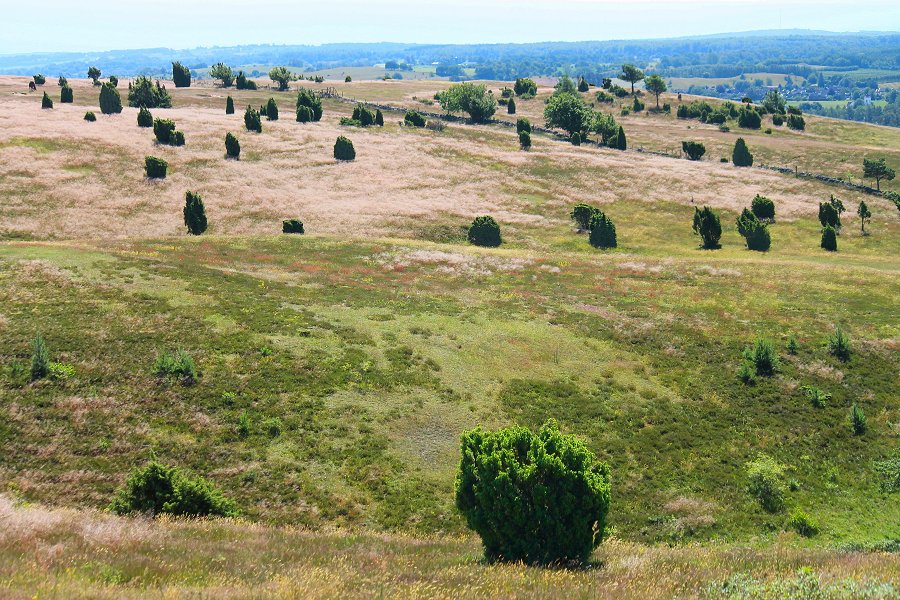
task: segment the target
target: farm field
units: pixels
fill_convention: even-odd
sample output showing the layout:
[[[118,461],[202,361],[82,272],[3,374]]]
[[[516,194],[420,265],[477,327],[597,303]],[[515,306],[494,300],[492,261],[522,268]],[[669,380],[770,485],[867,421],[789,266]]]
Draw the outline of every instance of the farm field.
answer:
[[[673,113],[621,113],[622,101],[594,108],[612,114],[627,132],[629,151],[573,144],[536,132],[530,152],[521,151],[515,127],[448,122],[442,131],[402,126],[403,109],[442,112],[430,99],[451,83],[435,80],[350,82],[293,83],[289,92],[228,90],[206,84],[169,90],[174,107],[151,112],[175,121],[187,145],[163,146],[136,124],[137,108],[101,116],[90,80],[71,80],[75,103],[61,104],[55,80],[43,87],[57,103],[46,111],[24,77],[0,77],[0,524],[0,597],[172,597],[210,589],[215,597],[329,597],[364,588],[377,597],[606,597],[767,597],[820,589],[823,597],[891,597],[900,585],[895,547],[900,535],[900,504],[876,466],[900,453],[900,320],[900,217],[890,199],[818,180],[730,164],[733,143],[742,136],[760,163],[862,182],[862,159],[881,157],[900,167],[900,129],[807,116],[805,133],[766,123],[757,131],[675,118],[678,96],[663,94]],[[461,432],[520,423],[534,429],[551,418],[612,468],[611,535],[583,571],[488,565],[453,502]],[[104,511],[133,468],[154,459],[205,476],[240,508],[240,520],[188,521],[113,517]],[[298,124],[293,111],[299,86],[389,106],[383,127],[342,127],[355,104],[327,97],[321,122]],[[747,464],[764,452],[782,465],[787,492],[783,511],[766,512],[747,491]],[[734,221],[758,193],[775,201],[769,252],[748,251]],[[568,216],[580,201],[599,206],[617,224],[618,248],[595,250]],[[771,341],[778,355],[778,372],[747,385],[738,376],[745,350],[760,338]],[[819,204],[836,195],[846,207],[836,253],[820,248]],[[193,385],[155,376],[154,364],[161,352],[187,351],[200,373]],[[722,249],[702,250],[691,228],[695,207],[710,206],[722,215]],[[503,231],[501,248],[468,245],[466,229],[477,215],[493,215]],[[187,190],[202,194],[210,226],[202,236],[186,235],[182,211]],[[27,371],[34,336],[43,335],[59,376],[30,382]],[[253,134],[244,128],[243,108],[273,98],[282,116]],[[542,127],[547,86],[510,116],[501,106],[495,118],[512,124],[521,116]],[[838,327],[848,334],[853,352],[845,362],[829,353],[827,343]],[[335,162],[331,150],[339,134],[353,139],[356,160]],[[800,509],[814,517],[820,531],[804,538],[790,522]],[[144,177],[147,154],[169,161],[165,180]],[[681,140],[702,141],[708,152],[700,162],[682,159]],[[867,416],[866,432],[855,436],[848,417],[854,404]],[[227,132],[241,139],[240,161],[224,159]],[[282,220],[302,219],[306,235],[282,235]],[[862,233],[856,207],[864,200],[873,214]],[[811,386],[830,395],[818,407],[809,398]],[[485,82],[496,96],[510,82]],[[880,183],[882,190],[900,191],[897,179]],[[237,112],[224,114],[229,94]]]

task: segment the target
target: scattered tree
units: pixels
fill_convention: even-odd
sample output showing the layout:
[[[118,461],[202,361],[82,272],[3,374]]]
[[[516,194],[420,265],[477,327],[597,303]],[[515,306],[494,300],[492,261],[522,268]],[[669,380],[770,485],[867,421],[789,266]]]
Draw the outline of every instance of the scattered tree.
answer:
[[[744,139],[742,138],[737,138],[732,155],[732,161],[735,166],[742,167],[748,167],[753,165],[753,156],[750,152]]]
[[[837,234],[835,228],[830,225],[826,225],[823,229],[822,233],[821,244],[820,244],[822,248],[828,251],[837,251]]]
[[[229,158],[239,159],[241,150],[239,140],[232,134],[228,132],[225,137],[226,156]]]
[[[176,88],[185,88],[191,86],[191,74],[190,69],[179,62],[173,62],[172,64],[174,84]]]
[[[457,112],[463,112],[468,113],[471,121],[475,123],[484,123],[496,113],[497,103],[493,95],[489,93],[485,85],[466,82],[453,85],[439,95],[442,108],[450,113]]]
[[[756,214],[750,210],[744,208],[741,215],[737,220],[737,225],[738,231],[745,239],[748,249],[759,251],[766,251],[770,248],[771,242],[768,226],[758,218]]]
[[[526,118],[518,118],[516,125],[517,133],[520,133],[524,131],[530,134],[532,131],[532,127],[530,121]]]
[[[187,228],[188,233],[192,235],[200,235],[206,231],[208,224],[204,205],[200,195],[187,190],[185,198],[185,205],[183,211],[184,223]]]
[[[526,131],[522,131],[518,133],[520,148],[526,151],[530,150],[532,143],[531,136],[530,132]]]
[[[165,178],[167,174],[168,163],[164,160],[153,156],[147,156],[145,159],[145,172],[147,177],[152,179],[155,178]]]
[[[765,95],[762,101],[762,105],[766,112],[775,115],[783,115],[786,111],[786,101],[785,96],[776,89],[770,89]]]
[[[791,114],[787,118],[787,125],[789,129],[800,131],[805,131],[805,121],[803,117],[799,115]]]
[[[589,85],[587,81],[582,77],[579,78],[578,87],[577,85],[578,92],[584,93],[589,91]]]
[[[760,115],[754,108],[746,106],[742,106],[738,112],[738,127],[757,130],[761,128],[762,120]]]
[[[68,85],[68,83],[67,78],[63,76],[59,76],[58,81],[58,86],[61,87]]]
[[[61,88],[60,93],[60,103],[73,103],[74,98],[73,89],[67,84]]]
[[[384,119],[383,114],[380,109],[376,109],[375,118],[375,125],[381,127],[385,126],[384,125]]]
[[[751,209],[754,215],[762,221],[767,222],[774,222],[775,218],[775,206],[773,201],[766,197],[757,194],[752,201],[751,205]]]
[[[94,66],[90,66],[87,73],[88,78],[93,79],[93,85],[98,86],[100,85],[99,80],[101,76],[101,70]]]
[[[348,74],[345,78],[345,83],[351,83],[352,81],[352,77],[349,75]]]
[[[122,105],[120,95],[116,87],[109,83],[103,83],[100,90],[99,101],[100,109],[103,114],[117,114],[122,112]]]
[[[481,536],[487,560],[521,561],[538,564],[559,564],[572,561],[585,562],[605,536],[606,519],[610,501],[610,471],[578,438],[560,433],[558,425],[551,419],[536,435],[522,426],[513,426],[493,432],[475,429],[462,434],[462,455],[456,479],[456,505],[472,529]]]
[[[229,95],[226,100],[226,106],[225,113],[228,114],[234,114],[235,111],[233,98]]]
[[[281,91],[285,91],[289,89],[289,83],[296,79],[293,73],[284,66],[278,66],[271,69],[268,74],[269,78],[274,82],[278,84],[278,89]]]
[[[537,93],[537,85],[532,79],[526,78],[519,78],[515,81],[513,89],[516,95],[521,97],[523,96],[534,97]]]
[[[285,234],[304,234],[304,225],[300,220],[296,219],[291,219],[289,220],[283,220],[283,224],[282,231]]]
[[[40,86],[44,85],[46,83],[46,79],[44,75],[40,74],[36,74],[34,75],[33,76],[33,80],[35,84],[35,85]]]
[[[159,144],[172,144],[172,135],[176,129],[176,125],[174,121],[170,119],[164,119],[156,118],[153,122],[153,132]]]
[[[87,111],[84,116],[84,120],[91,122],[92,122],[96,121],[96,117],[94,113],[91,111]]]
[[[655,74],[646,78],[645,83],[646,89],[656,97],[656,107],[657,111],[660,109],[659,104],[659,96],[667,90],[667,86],[663,78]]]
[[[614,147],[619,150],[625,151],[627,148],[627,142],[624,130],[620,125],[615,139],[615,143]]]
[[[142,76],[137,78],[129,84],[128,101],[129,106],[134,107],[138,107],[143,106],[147,108],[172,108],[171,98],[166,90],[165,86],[161,85],[159,81],[154,82],[148,77]]]
[[[876,187],[880,192],[880,181],[883,179],[890,181],[894,179],[896,174],[894,170],[886,164],[885,158],[878,159],[864,159],[864,178],[874,178],[876,181]]]
[[[137,117],[137,126],[144,128],[152,127],[154,123],[154,120],[151,113],[147,108],[142,106],[139,110]]]
[[[235,80],[235,87],[239,90],[257,90],[257,85],[255,81],[247,78],[243,71],[239,71],[239,72]]]
[[[589,225],[589,241],[590,245],[596,248],[613,248],[617,247],[616,230],[615,225],[607,215],[599,210],[595,210],[591,217]]]
[[[111,74],[108,78],[109,83],[113,85],[115,87],[117,87],[119,81],[117,77]]]
[[[855,402],[851,408],[849,418],[852,430],[854,435],[859,436],[863,435],[867,429],[867,425],[866,418],[862,409]]]
[[[845,362],[850,359],[851,351],[851,344],[848,336],[843,331],[841,326],[837,325],[833,333],[828,338],[826,347],[829,353],[839,359],[840,361]]]
[[[573,133],[570,139],[571,143],[576,146],[580,146],[581,144],[582,139],[581,138],[581,134],[577,132],[576,132],[574,133]]]
[[[548,128],[556,128],[563,129],[571,136],[576,133],[586,132],[592,124],[592,113],[582,97],[573,94],[565,93],[551,96],[547,103],[544,112],[545,123]]]
[[[591,218],[596,214],[600,212],[596,207],[583,203],[579,203],[574,206],[570,214],[570,217],[578,226],[579,231],[587,231],[590,227]]]
[[[631,83],[631,90],[633,97],[635,94],[635,83],[644,79],[644,73],[634,65],[630,64],[626,64],[622,66],[622,71],[619,76],[620,79]]]
[[[759,338],[755,342],[752,348],[748,348],[744,354],[744,359],[753,364],[756,376],[769,377],[773,377],[779,367],[779,359],[776,351],[771,341],[765,339]]]
[[[301,122],[314,121],[318,121],[322,118],[323,110],[320,98],[311,91],[305,88],[301,88],[298,93],[297,106],[298,110],[297,115],[297,120]],[[301,114],[299,109],[303,106],[310,108],[311,119],[301,120]]]
[[[577,90],[577,86],[573,80],[567,75],[564,75],[558,79],[557,83],[554,87],[554,95],[569,94],[576,94]]]
[[[42,98],[42,109],[53,109],[53,101],[45,91]]]
[[[467,238],[470,243],[477,246],[496,247],[501,245],[502,241],[500,228],[497,222],[490,216],[479,216],[474,219],[468,231]]]
[[[860,218],[861,231],[865,236],[865,225],[867,221],[870,221],[872,215],[865,202],[866,201],[861,201],[858,207],[857,213]]]
[[[683,141],[682,146],[683,152],[687,155],[690,160],[695,161],[700,160],[706,151],[704,143],[693,141]]]
[[[509,98],[509,100],[507,104],[507,113],[511,115],[517,114],[516,113],[516,108],[515,99],[513,98]]]
[[[825,202],[819,204],[819,210],[818,215],[820,222],[823,227],[827,227],[829,226],[836,230],[836,231],[842,227],[838,210],[833,202]]]
[[[265,113],[269,121],[274,121],[278,120],[279,114],[278,107],[276,102],[273,97],[267,101]]]
[[[234,82],[234,74],[231,68],[223,63],[220,62],[209,68],[209,75],[211,78],[220,80],[223,87],[231,87]]]
[[[333,154],[335,159],[342,161],[351,161],[355,160],[356,154],[352,141],[343,136],[339,136],[334,145]]]
[[[704,249],[715,249],[720,248],[719,241],[722,233],[719,215],[707,206],[705,206],[701,209],[696,207],[693,222],[693,232],[701,237]]]
[[[246,129],[249,131],[254,131],[258,133],[262,133],[262,127],[260,113],[248,105],[245,111],[244,120]]]

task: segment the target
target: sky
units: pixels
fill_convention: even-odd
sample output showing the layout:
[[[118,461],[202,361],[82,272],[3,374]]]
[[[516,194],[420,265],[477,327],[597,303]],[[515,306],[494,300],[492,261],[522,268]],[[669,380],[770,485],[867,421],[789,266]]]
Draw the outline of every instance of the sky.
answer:
[[[472,43],[601,40],[673,37],[766,29],[812,29],[834,31],[900,31],[900,0],[851,1],[825,0],[480,0],[433,1],[429,0],[219,0],[211,2],[202,0],[0,0],[0,54],[52,51],[91,51],[161,47],[177,49],[248,44],[315,44],[339,42]]]

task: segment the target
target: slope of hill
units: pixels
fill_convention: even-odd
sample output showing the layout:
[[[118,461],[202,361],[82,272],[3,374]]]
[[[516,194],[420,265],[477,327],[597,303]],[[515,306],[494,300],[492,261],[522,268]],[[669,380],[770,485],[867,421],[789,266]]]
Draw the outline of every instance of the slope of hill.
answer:
[[[185,147],[160,146],[136,122],[134,108],[89,124],[81,116],[98,101],[90,82],[74,82],[75,103],[44,110],[22,77],[0,79],[0,490],[46,505],[104,508],[131,469],[154,456],[211,478],[251,521],[427,534],[465,530],[452,502],[459,435],[465,428],[558,420],[565,431],[581,436],[613,469],[613,533],[630,543],[780,539],[788,545],[827,546],[899,538],[900,505],[873,465],[898,453],[898,213],[888,199],[816,180],[718,162],[741,135],[760,161],[858,180],[864,156],[900,163],[898,130],[809,117],[806,132],[721,129],[665,114],[618,114],[634,152],[573,145],[539,133],[530,152],[519,151],[515,128],[452,122],[442,132],[399,126],[402,113],[387,112],[385,128],[363,129],[338,125],[354,105],[328,98],[322,123],[299,124],[292,117],[295,93],[231,91],[207,87],[172,90],[174,108],[152,111],[175,121],[188,140]],[[345,83],[337,91],[381,104],[422,108],[445,83],[410,81]],[[769,514],[748,494],[746,464],[762,451],[785,466],[786,509]],[[776,201],[770,252],[750,252],[735,230],[734,220],[758,192]],[[567,217],[576,202],[599,204],[617,224],[618,250],[594,251]],[[781,359],[777,373],[748,386],[737,377],[744,350],[758,338],[771,339]],[[158,354],[179,348],[189,352],[201,372],[194,386],[158,378],[151,372]],[[835,193],[847,206],[837,254],[821,250],[818,205]],[[722,250],[701,250],[691,228],[693,210],[709,204],[723,215]],[[498,250],[467,246],[464,229],[478,213],[495,215],[506,242]],[[185,190],[201,192],[210,221],[209,233],[197,238],[183,235],[182,212]],[[65,365],[56,378],[28,382],[29,343],[43,334],[53,361]],[[271,95],[283,115],[256,135],[244,131],[241,106],[262,104]],[[789,532],[789,515],[799,508],[815,516],[822,531],[809,541]],[[849,334],[853,350],[847,362],[830,355],[825,344],[838,324]],[[168,159],[172,173],[162,182],[143,178],[143,158],[150,153]],[[477,552],[469,540],[447,542],[438,560],[452,566]],[[336,164],[331,147],[339,133],[354,139],[357,160]],[[675,158],[682,138],[706,142],[707,161]],[[241,138],[241,161],[225,161],[223,139],[229,130]],[[538,125],[549,89],[518,107]],[[856,436],[847,419],[854,403],[866,413],[868,429]],[[307,236],[280,235],[281,219],[303,219]],[[854,212],[864,199],[874,215],[863,236]],[[831,396],[817,408],[804,390],[810,385]],[[224,114],[227,94],[234,95],[238,113]],[[200,535],[189,524],[172,530]]]

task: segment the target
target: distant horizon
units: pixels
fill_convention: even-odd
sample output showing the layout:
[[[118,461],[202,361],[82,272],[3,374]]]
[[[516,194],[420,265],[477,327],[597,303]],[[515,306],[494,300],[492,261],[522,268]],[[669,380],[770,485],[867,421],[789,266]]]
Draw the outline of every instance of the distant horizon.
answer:
[[[260,45],[325,45],[331,43],[380,43],[386,39],[405,39],[394,43],[435,45],[524,44],[555,40],[563,42],[666,39],[720,35],[730,29],[744,32],[805,30],[838,33],[897,32],[900,28],[900,3],[887,0],[862,0],[851,5],[839,0],[637,0],[457,0],[452,6],[419,0],[341,0],[329,3],[312,3],[289,0],[261,0],[250,5],[243,0],[221,0],[212,9],[199,0],[134,0],[124,3],[107,0],[83,0],[76,4],[62,0],[44,0],[38,8],[17,2],[4,9],[4,34],[0,40],[0,54],[81,53],[152,48],[182,49]]]
[[[849,30],[843,31],[816,29],[804,29],[796,28],[747,30],[741,31],[725,31],[703,34],[653,37],[601,38],[571,40],[561,39],[547,39],[521,42],[505,41],[487,41],[428,43],[399,40],[355,41],[331,41],[316,43],[294,43],[252,42],[229,44],[205,44],[179,47],[165,46],[115,47],[100,49],[49,50],[26,52],[0,52],[1,57],[20,56],[33,56],[67,54],[80,55],[93,53],[130,52],[145,50],[189,51],[215,49],[225,49],[247,47],[316,47],[353,45],[366,46],[378,45],[423,46],[467,46],[498,45],[523,46],[539,44],[568,44],[643,41],[659,41],[691,39],[742,37],[746,36],[775,37],[782,35],[813,35],[817,36],[840,35],[900,35],[900,30]]]

